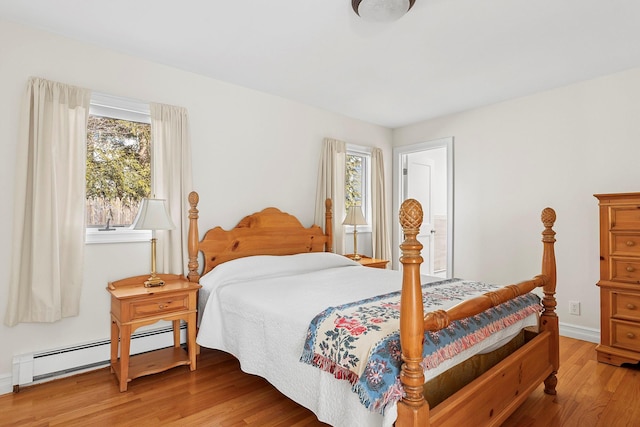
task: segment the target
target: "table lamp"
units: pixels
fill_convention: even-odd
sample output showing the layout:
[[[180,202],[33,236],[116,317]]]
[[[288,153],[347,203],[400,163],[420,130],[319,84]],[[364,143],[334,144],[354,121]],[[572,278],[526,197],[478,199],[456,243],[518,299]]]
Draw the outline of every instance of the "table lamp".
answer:
[[[360,206],[351,206],[348,210],[345,218],[342,225],[352,225],[354,228],[353,232],[354,240],[354,253],[353,260],[360,260],[361,258],[357,251],[357,225],[366,225],[367,223],[364,217],[362,210]]]
[[[136,219],[131,227],[136,230],[152,230],[151,249],[151,275],[148,280],[144,282],[145,287],[154,287],[164,285],[164,281],[156,274],[156,243],[155,230],[169,230],[176,229],[168,213],[164,199],[146,198],[142,200]]]

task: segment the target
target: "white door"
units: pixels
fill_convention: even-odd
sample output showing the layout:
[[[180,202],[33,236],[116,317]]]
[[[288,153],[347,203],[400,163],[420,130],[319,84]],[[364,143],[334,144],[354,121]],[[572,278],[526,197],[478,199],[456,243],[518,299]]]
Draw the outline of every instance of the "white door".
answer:
[[[401,204],[407,198],[413,198],[419,201],[423,207],[424,215],[418,238],[423,245],[422,256],[424,261],[421,267],[421,273],[444,278],[451,278],[453,274],[453,138],[443,138],[438,140],[394,148],[394,198],[394,212],[398,212]],[[393,236],[394,244],[393,268],[399,269],[400,245],[403,236],[401,227],[396,220]]]
[[[421,274],[433,275],[434,271],[434,240],[432,237],[435,232],[433,224],[432,175],[435,164],[434,160],[424,155],[424,152],[417,152],[405,155],[403,175],[405,176],[404,195],[403,199],[411,198],[416,200],[421,203],[423,210],[423,222],[417,239],[423,245],[422,254],[424,261],[421,265]]]

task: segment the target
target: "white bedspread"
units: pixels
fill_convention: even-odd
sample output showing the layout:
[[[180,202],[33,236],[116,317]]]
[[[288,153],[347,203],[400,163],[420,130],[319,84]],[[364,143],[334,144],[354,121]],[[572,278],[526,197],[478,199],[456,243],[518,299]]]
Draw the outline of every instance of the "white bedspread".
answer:
[[[234,260],[220,265],[201,278],[199,309],[201,318],[197,341],[202,346],[231,353],[239,360],[243,371],[263,377],[285,395],[314,412],[319,420],[337,427],[391,426],[396,418],[395,406],[382,415],[367,410],[352,391],[349,382],[336,380],[331,374],[301,362],[300,358],[309,324],[315,315],[326,308],[401,289],[402,275],[397,271],[367,268],[345,257],[329,253],[310,253],[288,256],[259,256]],[[474,353],[468,350],[425,373],[431,378],[474,354],[481,353],[516,334],[523,327],[538,324],[535,314],[474,347]],[[432,277],[430,281],[440,280]]]

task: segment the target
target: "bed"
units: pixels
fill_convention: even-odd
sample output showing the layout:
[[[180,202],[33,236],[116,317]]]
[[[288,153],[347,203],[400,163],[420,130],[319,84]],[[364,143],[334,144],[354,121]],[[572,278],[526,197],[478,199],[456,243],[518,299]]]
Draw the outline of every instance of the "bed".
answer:
[[[401,250],[402,272],[363,267],[352,260],[332,253],[331,202],[327,199],[324,229],[316,225],[306,228],[293,216],[272,207],[243,218],[231,231],[216,227],[207,231],[201,240],[198,228],[198,193],[189,194],[189,280],[200,283],[198,345],[230,352],[240,361],[243,371],[263,377],[289,398],[313,411],[320,420],[335,426],[444,426],[475,425],[500,425],[542,382],[546,394],[554,394],[559,360],[555,291],[556,275],[553,225],[556,213],[549,207],[542,211],[543,242],[542,273],[532,279],[503,287],[453,279],[446,281],[419,275],[421,245],[416,239],[422,220],[422,208],[416,200],[406,200],[398,215],[404,234]],[[397,372],[387,369],[395,377],[380,390],[369,386],[375,352],[362,343],[366,351],[347,343],[349,351],[339,350],[341,361],[329,360],[323,352],[335,346],[336,340],[328,344],[322,340],[334,333],[329,324],[362,337],[361,324],[344,323],[356,313],[379,312],[383,306],[399,327],[397,344],[383,354],[399,359]],[[427,341],[442,341],[436,336],[455,335],[456,327],[474,337],[468,326],[475,322],[487,338],[452,355],[438,357],[433,369],[425,369]],[[471,287],[473,298],[457,303],[457,296],[444,304],[439,301],[425,313],[425,295],[448,294],[462,285]],[[537,288],[541,288],[543,298],[538,299],[536,313],[520,305]],[[494,319],[495,312],[504,317],[490,324],[505,324],[502,330],[488,332],[478,319]],[[385,314],[369,317],[374,328]],[[523,312],[508,313],[505,308],[512,306]],[[454,386],[451,377],[465,380]],[[362,354],[370,352],[370,359],[362,361]],[[364,387],[358,381],[358,377],[368,379]]]

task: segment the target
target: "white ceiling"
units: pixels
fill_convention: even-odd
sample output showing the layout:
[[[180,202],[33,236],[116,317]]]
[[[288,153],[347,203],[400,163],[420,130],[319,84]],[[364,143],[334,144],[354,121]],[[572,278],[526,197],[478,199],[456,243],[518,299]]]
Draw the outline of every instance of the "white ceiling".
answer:
[[[410,12],[396,22],[385,24],[365,22],[354,14],[349,0],[37,0],[0,0],[0,17],[29,25],[97,45],[301,102],[391,128],[640,66],[640,0],[417,0]]]

